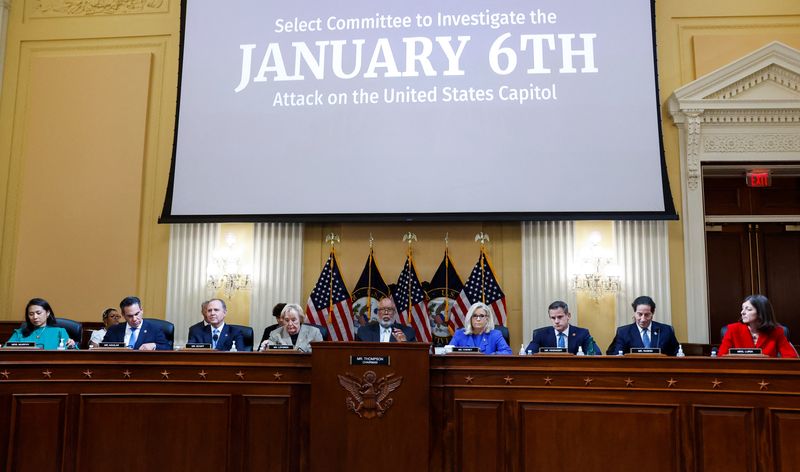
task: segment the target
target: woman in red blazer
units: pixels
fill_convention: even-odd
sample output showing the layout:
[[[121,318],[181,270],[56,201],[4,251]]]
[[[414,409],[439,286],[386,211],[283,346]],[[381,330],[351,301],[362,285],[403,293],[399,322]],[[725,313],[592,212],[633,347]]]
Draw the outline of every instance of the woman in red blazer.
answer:
[[[720,346],[719,352],[720,356],[726,355],[730,348],[761,348],[763,354],[771,357],[798,358],[798,353],[787,339],[782,328],[776,321],[771,304],[765,295],[749,295],[742,303],[741,318],[740,322],[730,324]]]

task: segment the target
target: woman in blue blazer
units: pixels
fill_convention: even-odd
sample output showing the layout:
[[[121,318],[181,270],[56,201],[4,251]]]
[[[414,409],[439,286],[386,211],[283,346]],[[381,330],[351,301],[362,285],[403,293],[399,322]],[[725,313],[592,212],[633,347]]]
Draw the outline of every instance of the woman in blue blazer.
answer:
[[[512,354],[512,352],[499,330],[495,330],[494,315],[492,309],[484,303],[479,302],[472,305],[467,312],[465,322],[465,327],[456,331],[449,345],[459,347],[477,347],[482,354]]]

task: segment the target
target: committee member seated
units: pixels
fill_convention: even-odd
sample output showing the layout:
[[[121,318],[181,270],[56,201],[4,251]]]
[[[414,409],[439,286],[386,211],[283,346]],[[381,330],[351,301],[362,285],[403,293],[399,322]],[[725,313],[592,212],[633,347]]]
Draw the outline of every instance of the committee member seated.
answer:
[[[378,322],[363,325],[356,331],[355,341],[376,342],[413,342],[417,340],[413,328],[396,322],[398,313],[393,299],[389,297],[384,297],[379,300],[377,312],[378,312]]]
[[[765,356],[775,357],[798,358],[798,353],[787,339],[782,328],[776,320],[771,303],[765,296],[757,294],[746,297],[742,304],[740,316],[740,321],[728,325],[718,352],[720,356],[726,355],[731,348],[760,348]]]
[[[675,356],[680,348],[672,326],[653,321],[656,305],[653,299],[648,296],[639,296],[632,303],[634,323],[619,327],[614,338],[607,351],[607,355],[613,355],[630,352],[631,348],[660,348],[662,353],[671,356]]]
[[[243,334],[239,328],[233,327],[225,323],[224,320],[227,314],[227,307],[224,301],[220,299],[211,299],[203,304],[204,310],[203,316],[205,320],[189,327],[188,340],[189,343],[199,343],[210,344],[213,349],[221,351],[231,351],[234,341],[238,350],[244,350],[244,339]]]
[[[273,317],[276,319],[276,323],[266,327],[264,331],[259,345],[263,344],[268,339],[270,334],[281,326],[281,313],[283,309],[286,305],[286,303],[278,303],[273,307],[272,312]]]
[[[98,347],[100,342],[102,341],[109,327],[123,322],[122,314],[115,308],[108,308],[103,311],[101,316],[104,327],[93,331],[90,340],[89,345],[92,347]]]
[[[33,342],[38,347],[49,350],[56,349],[61,345],[65,348],[77,348],[75,341],[70,339],[65,329],[57,326],[55,317],[52,309],[50,305],[46,300],[39,298],[35,298],[30,300],[26,306],[24,314],[25,325],[15,330],[14,331],[8,342]]]
[[[569,311],[568,304],[562,301],[554,301],[548,307],[548,315],[552,323],[552,327],[539,328],[533,331],[531,341],[525,350],[536,355],[542,347],[567,348],[568,353],[577,354],[579,346],[586,355],[602,355],[601,351],[593,339],[588,329],[578,327],[570,324],[571,315]]]
[[[495,329],[494,316],[493,311],[488,305],[479,302],[472,305],[469,309],[465,317],[465,327],[457,330],[449,344],[455,347],[477,347],[479,351],[484,354],[512,354],[511,349],[504,339],[501,332]]]
[[[281,327],[271,332],[270,336],[267,341],[261,344],[259,351],[266,350],[269,345],[283,345],[292,346],[296,350],[304,352],[311,352],[312,350],[310,343],[323,341],[322,334],[318,328],[304,324],[306,320],[305,314],[300,306],[296,304],[287,304],[283,309],[281,313]]]
[[[103,342],[124,342],[129,348],[139,350],[170,350],[170,345],[163,331],[154,324],[143,318],[144,312],[139,298],[131,296],[123,299],[120,303],[120,309],[126,323],[116,325],[107,329]]]

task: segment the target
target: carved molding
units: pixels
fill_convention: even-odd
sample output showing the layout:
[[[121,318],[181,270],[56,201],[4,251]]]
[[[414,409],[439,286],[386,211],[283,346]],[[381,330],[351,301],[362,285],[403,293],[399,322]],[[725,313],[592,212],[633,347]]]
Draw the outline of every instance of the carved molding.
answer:
[[[168,10],[169,0],[37,0],[32,3],[32,7],[29,16],[34,17],[84,16],[97,15],[113,15],[139,13],[164,12]]]
[[[763,82],[771,81],[794,91],[800,91],[800,76],[782,67],[773,64],[769,66],[745,77],[714,93],[705,96],[704,99],[730,99],[743,92]]]
[[[700,110],[684,110],[687,117],[687,154],[687,182],[690,190],[697,190],[701,173],[700,158],[699,158],[701,134],[701,125],[703,112]]]
[[[388,395],[398,388],[403,381],[403,377],[390,373],[379,379],[374,371],[365,371],[361,379],[349,372],[337,375],[340,384],[349,394],[346,398],[346,408],[363,419],[381,418],[393,404],[395,400]]]
[[[731,110],[723,109],[707,110],[703,114],[703,123],[726,124],[734,124],[743,123],[747,124],[756,123],[800,123],[800,109],[745,109]]]
[[[800,135],[794,134],[744,134],[722,135],[710,135],[706,134],[703,138],[703,152],[712,153],[726,153],[761,152],[765,153],[778,152],[800,152]]]

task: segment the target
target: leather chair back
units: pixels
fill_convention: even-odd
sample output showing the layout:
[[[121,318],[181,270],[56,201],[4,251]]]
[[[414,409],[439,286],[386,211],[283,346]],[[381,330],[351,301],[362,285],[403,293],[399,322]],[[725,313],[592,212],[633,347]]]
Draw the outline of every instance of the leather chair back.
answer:
[[[169,344],[169,349],[174,349],[174,324],[168,321],[162,319],[148,318],[146,320],[150,323],[160,328],[163,332]]]
[[[62,318],[56,318],[56,325],[60,327],[65,329],[69,337],[70,337],[79,347],[82,341],[83,329],[82,323],[70,319]]]
[[[236,325],[230,324],[229,326],[232,328],[237,328],[242,332],[244,340],[244,346],[237,346],[237,351],[253,351],[254,331],[252,327],[240,325]]]

